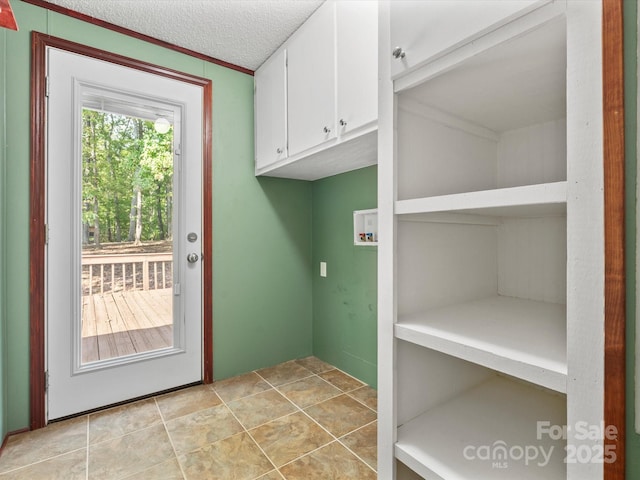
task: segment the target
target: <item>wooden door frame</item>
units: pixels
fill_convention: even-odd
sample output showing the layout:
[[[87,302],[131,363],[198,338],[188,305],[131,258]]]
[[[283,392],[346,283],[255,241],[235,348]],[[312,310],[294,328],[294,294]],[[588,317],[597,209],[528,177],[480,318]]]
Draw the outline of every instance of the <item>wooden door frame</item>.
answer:
[[[80,44],[33,31],[31,37],[31,122],[29,246],[30,298],[30,429],[36,429],[46,426],[46,415],[45,300],[45,251],[46,235],[45,230],[46,184],[46,47],[52,47],[195,85],[203,87],[203,153],[202,174],[203,178],[202,233],[203,256],[202,261],[202,337],[203,342],[202,361],[202,381],[210,384],[213,380],[212,292],[212,80],[206,79]]]
[[[604,380],[604,424],[616,426],[618,433],[617,439],[605,439],[605,443],[612,446],[616,454],[616,462],[604,464],[604,479],[609,480],[621,480],[625,479],[626,455],[626,365],[625,342],[626,312],[625,243],[625,138],[624,103],[623,0],[603,0],[602,32],[603,36],[602,55],[603,92],[604,204],[605,277]]]

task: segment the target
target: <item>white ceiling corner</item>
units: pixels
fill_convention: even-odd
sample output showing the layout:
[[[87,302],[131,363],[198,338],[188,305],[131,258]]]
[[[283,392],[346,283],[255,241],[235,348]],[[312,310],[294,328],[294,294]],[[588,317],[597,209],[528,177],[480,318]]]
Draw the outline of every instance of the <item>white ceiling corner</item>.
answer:
[[[100,0],[48,0],[53,4],[81,13],[220,60],[252,70],[257,69],[325,0]]]

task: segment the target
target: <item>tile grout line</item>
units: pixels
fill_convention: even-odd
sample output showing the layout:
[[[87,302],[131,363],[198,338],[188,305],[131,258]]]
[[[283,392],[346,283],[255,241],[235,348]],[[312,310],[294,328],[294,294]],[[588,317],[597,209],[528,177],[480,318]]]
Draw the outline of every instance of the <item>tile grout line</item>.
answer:
[[[357,458],[358,460],[375,473],[377,474],[377,470],[372,467],[365,461],[355,452],[349,447],[343,443],[340,439],[376,422],[378,420],[375,420],[346,434],[339,438],[332,434],[327,430],[325,429],[312,418],[310,417],[312,421],[317,424],[333,437],[333,439],[327,443],[318,447],[313,450],[306,453],[282,465],[280,468],[287,466],[305,457],[309,456],[318,451],[334,443],[338,443],[342,446]]]
[[[326,380],[315,373],[311,376],[316,376],[331,385],[338,389],[341,393],[339,394],[306,407],[304,408],[309,408],[342,395],[346,395],[362,405],[376,414],[376,419],[366,424],[352,430],[339,437],[336,436],[312,417],[303,409],[297,405],[276,387],[270,382],[256,371],[253,371],[275,390],[277,391],[296,408],[327,433],[331,436],[334,440],[300,456],[283,465],[281,468],[294,462],[301,458],[305,457],[335,442],[337,442],[355,456],[362,463],[377,474],[377,470],[373,468],[350,448],[339,440],[377,421],[377,411],[364,404],[341,389]],[[363,385],[348,391],[354,391],[368,385],[364,384]],[[292,381],[282,385],[294,383],[299,380]],[[312,377],[310,376],[299,379],[301,380]],[[336,368],[327,371],[336,370],[343,372]],[[286,415],[278,418],[283,418],[288,415]]]
[[[339,368],[334,366],[333,370],[335,369],[354,380],[362,384],[362,386],[366,386],[366,384],[352,375],[344,371]],[[325,373],[327,372],[323,372],[321,373]],[[360,388],[362,387],[357,387]]]
[[[339,437],[336,436],[322,425],[305,411],[294,403],[283,393],[279,391],[277,387],[273,387],[277,390],[313,422],[328,433],[334,440],[289,462],[283,466],[287,465],[294,462],[299,459],[309,455],[335,442],[337,442],[353,455],[366,466],[377,474],[377,470],[373,468],[348,446],[341,441],[341,438],[344,438],[365,427],[377,422],[377,411],[372,409],[355,398],[348,394],[350,392],[363,388],[368,385],[364,384],[347,392],[322,377],[318,374],[313,374],[330,385],[338,389],[342,393],[305,407],[308,408],[338,397],[342,395],[346,395],[356,401],[376,414],[376,419],[351,431],[350,431]],[[335,368],[327,371],[335,370],[347,374],[339,369]]]
[[[299,456],[284,464],[280,468],[290,464],[319,450],[333,443],[338,440],[335,436],[314,419],[306,412],[285,395],[279,392],[275,386],[265,378],[256,371],[255,373],[257,374],[275,390],[279,393],[297,409],[297,411],[301,413],[311,420],[311,422],[317,425],[321,429],[325,431],[333,440],[311,451]],[[282,475],[280,476],[284,476],[280,471],[278,468],[278,472]],[[317,374],[313,373],[313,375],[318,376]],[[294,383],[293,381],[288,383]],[[303,377],[306,378],[311,378],[309,377]],[[266,422],[265,424],[270,423]]]
[[[259,376],[261,380],[265,382],[270,387],[269,389],[254,393],[241,397],[236,398],[224,403],[230,403],[254,397],[265,393],[272,389],[279,393],[292,403],[293,403],[287,396],[285,392],[281,391],[280,387],[288,385],[316,376],[331,386],[338,389],[340,393],[304,407],[303,408],[309,408],[323,402],[337,397],[341,395],[347,395],[368,409],[377,414],[377,410],[368,405],[358,398],[353,395],[353,392],[365,388],[373,388],[370,386],[363,383],[362,385],[350,390],[343,390],[320,376],[321,373],[325,373],[327,372],[313,373],[312,375],[276,386],[272,384],[256,370],[248,373],[253,373]],[[214,386],[210,387],[218,396],[222,401],[222,396],[216,391]],[[336,370],[349,375],[336,368],[327,371]],[[269,422],[264,423],[252,428],[256,428]],[[299,407],[294,403],[297,408],[301,409],[303,407]],[[277,418],[281,418],[287,415],[285,415]]]
[[[40,459],[41,460],[32,461],[26,464],[10,468],[9,470],[4,470],[0,471],[0,477],[6,474],[10,473],[29,467],[40,464],[47,461],[58,458],[62,456],[80,451],[83,447],[80,447],[73,449]],[[26,435],[35,432],[34,430],[28,430],[16,436]],[[77,416],[74,420],[76,420],[84,416],[88,418],[88,414]],[[52,424],[47,424],[44,428],[39,430],[40,431],[44,430]],[[7,456],[6,449],[3,452],[3,458]],[[88,443],[84,446],[88,447]]]
[[[85,449],[87,447],[81,447],[74,449],[51,456],[44,459],[13,468],[1,472],[0,477],[4,476],[4,475],[12,473],[52,460],[57,459],[66,455],[78,452]]]
[[[279,475],[281,479],[284,478],[280,471],[276,468],[274,469],[269,471],[264,474],[262,474],[250,480],[258,480],[264,476],[269,474],[275,472]]]
[[[206,446],[209,446],[242,433],[246,433],[273,467],[273,469],[263,474],[261,474],[255,478],[259,478],[264,475],[273,471],[280,473],[275,465],[249,432],[245,426],[240,420],[222,397],[215,389],[213,385],[209,386],[209,388],[214,395],[219,399],[221,403],[220,405],[225,407],[238,423],[242,427],[243,431],[228,436],[206,445],[202,446],[190,453],[200,450]],[[159,407],[156,402],[162,420],[170,440],[174,452],[178,458],[178,456],[166,426],[166,421]],[[182,464],[178,461],[179,466],[185,480],[187,477],[182,467]],[[191,412],[193,413],[183,415],[179,417],[172,418],[171,421],[191,415],[196,412]],[[245,397],[241,397],[237,400],[254,396],[265,392],[259,392],[256,394],[248,395]],[[269,383],[270,389],[276,390],[274,389]],[[207,410],[206,408],[199,411]]]
[[[258,448],[260,451],[271,464],[274,468],[279,473],[278,467],[275,464],[258,443],[245,426],[236,415],[234,411],[228,406],[224,399],[218,395],[223,404],[229,411],[240,425],[244,431]],[[269,470],[269,471],[263,474],[258,475],[257,479],[273,470]]]
[[[127,436],[153,427],[162,424],[162,418],[159,422],[148,425],[126,433],[116,435],[116,436],[95,442],[89,445],[97,446],[109,442],[120,439]]]
[[[377,470],[372,467],[365,461],[354,451],[340,440],[378,421],[378,412],[362,401],[350,394],[353,392],[366,387],[371,388],[370,386],[362,382],[346,372],[345,372],[335,366],[334,369],[359,382],[363,384],[349,391],[343,391],[344,394],[356,401],[376,414],[376,419],[371,422],[346,433],[340,437],[336,437],[336,441],[345,448],[364,464],[377,474]],[[342,390],[339,386],[338,389]]]
[[[275,391],[279,394],[295,408],[294,412],[289,414],[277,418],[283,418],[287,416],[292,415],[295,413],[302,412],[300,408],[285,395],[284,395],[270,382],[256,371],[253,372],[260,377],[265,382]],[[275,469],[281,478],[285,478],[279,468],[275,464],[262,448],[251,434],[247,430],[247,432],[258,447],[273,465],[274,465]],[[255,428],[265,425],[275,420],[270,420]],[[295,458],[292,462],[303,457],[301,456]],[[309,378],[312,376],[304,377],[305,378]],[[254,480],[257,480],[261,477],[256,477],[258,478]],[[288,383],[294,383],[293,381]]]
[[[372,408],[361,400],[351,394],[357,390],[365,388],[369,388],[373,389],[374,388],[353,376],[342,370],[337,367],[333,367],[332,369],[322,372],[315,374],[319,376],[322,373],[326,373],[333,370],[336,370],[356,381],[362,385],[355,388],[348,390],[343,390],[343,392],[351,397],[355,400],[362,404],[366,407],[373,411],[377,414],[377,409]],[[341,388],[333,384],[330,384],[335,386],[341,390]]]
[[[275,388],[260,376],[260,380],[264,381],[268,384],[269,388],[265,390],[250,394],[227,401],[230,403],[240,400],[243,400],[249,398],[254,397]],[[221,400],[223,400],[222,396],[220,394],[215,388],[216,387],[211,386],[211,388],[218,396]],[[251,373],[256,373],[254,372],[248,372]]]
[[[183,478],[186,480],[187,478],[179,458],[173,441],[167,427],[165,418],[161,410],[157,401],[157,397],[153,397],[154,403],[158,412],[160,416],[161,422],[169,440],[176,462],[177,463]]]
[[[347,394],[352,398],[371,410],[377,415],[377,409],[372,408],[361,400],[351,394],[351,393],[364,388],[372,388],[371,386],[361,381],[355,377],[334,366],[330,366],[333,367],[321,372],[313,372],[312,370],[313,375],[318,377],[332,386],[340,390],[343,394]],[[347,390],[345,390],[322,377],[321,375],[335,370],[339,372],[361,384],[357,387]],[[294,380],[294,381],[286,383],[273,388],[276,388],[294,383],[299,380]],[[257,374],[266,381],[257,371],[253,371]],[[301,380],[311,377],[305,377],[300,379]],[[304,368],[308,368],[301,365]],[[322,402],[319,402],[314,405]]]
[[[378,418],[378,411],[373,409],[371,407],[350,394],[350,393],[365,387],[372,388],[365,383],[360,382],[361,381],[355,378],[356,377],[351,377],[363,384],[357,388],[346,391],[328,381],[320,376],[320,373],[324,373],[329,372],[333,370],[337,370],[343,373],[348,376],[351,376],[347,373],[343,371],[336,367],[330,369],[323,372],[317,373],[313,373],[307,377],[302,378],[276,386],[269,382],[266,378],[259,374],[257,370],[253,372],[261,378],[270,386],[291,403],[295,407],[306,415],[312,420],[323,428],[319,423],[305,412],[304,413],[304,409],[310,408],[338,397],[341,395],[346,395],[371,411],[376,414],[376,422]],[[333,396],[312,404],[308,405],[303,408],[295,404],[285,393],[280,391],[279,387],[291,384],[315,376],[326,382],[333,387],[338,389],[341,392]],[[348,432],[343,435],[343,437],[352,433],[374,422],[369,422],[367,425],[363,425]],[[284,415],[278,418],[286,417],[288,415]],[[270,422],[267,422],[262,425],[265,425]],[[339,438],[334,436],[337,440]]]
[[[352,397],[347,393],[342,391],[336,395],[320,401],[316,403],[308,405],[303,408],[297,405],[283,393],[278,390],[277,387],[273,387],[279,393],[294,406],[331,435],[337,440],[358,430],[372,423],[377,420],[377,411],[376,411],[365,405],[360,402],[357,402],[375,413],[376,413],[376,420],[373,421],[349,431],[340,437],[335,436],[324,427],[316,420],[308,414],[305,410],[318,405],[325,402],[332,400],[341,396],[346,395],[356,401],[358,400]],[[270,422],[266,422],[262,425],[264,425]],[[283,415],[281,418],[288,415]]]
[[[177,455],[172,441],[166,426],[162,412],[156,400],[157,397],[152,397],[157,411],[160,417],[160,421],[135,430],[94,443],[93,446],[97,446],[109,442],[123,438],[130,435],[145,431],[157,426],[162,425],[167,435],[176,459],[177,461]],[[138,472],[131,473],[128,477],[124,477],[125,480],[135,475],[137,475],[147,470],[170,460],[170,458],[151,466],[150,466]],[[179,461],[178,464],[182,473],[182,468]],[[113,410],[114,410],[120,407],[114,407]],[[186,477],[183,472],[183,477],[186,478]],[[146,399],[142,401],[149,401]]]
[[[334,443],[338,442],[338,441],[334,436],[334,439],[325,444],[310,451],[284,464],[279,468],[281,468],[285,467],[305,457],[309,456],[326,447]]]
[[[361,400],[351,394],[353,392],[360,389],[361,388],[364,388],[364,387],[360,387],[360,388],[356,389],[350,391],[346,393],[348,395],[353,399],[372,411],[377,414],[377,409],[372,408]],[[370,386],[365,385],[365,387],[371,388]]]
[[[297,408],[300,410],[310,408],[319,404],[336,398],[342,395],[346,395],[355,400],[370,410],[377,414],[377,411],[359,401],[357,398],[351,396],[349,393],[364,387],[366,385],[347,391],[345,391],[320,376],[320,374],[313,373],[312,375],[276,386],[275,386],[255,371],[254,373],[258,374],[265,382],[271,386],[271,388],[278,392]],[[308,379],[315,376],[340,392],[317,402],[301,407],[296,404],[287,396],[286,392],[281,391],[279,387],[290,385],[299,381]],[[265,392],[260,392],[253,395],[258,395]],[[248,398],[248,396],[243,398]]]
[[[297,382],[303,380],[310,378],[317,375],[312,372],[309,373],[311,374],[285,383],[279,384],[278,387],[289,385]],[[277,388],[275,385],[270,382],[257,371],[253,371],[252,373],[254,373],[258,375],[273,388]]]
[[[243,422],[238,417],[228,403],[229,403],[254,397],[272,390],[280,395],[294,407],[294,412],[289,413],[268,421],[264,423],[251,428],[252,429],[258,428],[271,422],[288,416],[298,412],[304,413],[300,407],[299,407],[281,392],[280,392],[276,386],[255,370],[251,372],[256,375],[269,386],[269,389],[259,392],[234,399],[228,402],[217,392],[214,385],[210,386],[211,391],[216,395],[238,423],[264,456],[274,468],[265,473],[259,475],[253,480],[256,480],[269,473],[274,471],[284,478],[278,467],[255,439]],[[304,379],[310,378],[318,375],[310,371],[310,375],[279,385],[280,386],[291,384]],[[294,461],[303,456],[295,457]],[[318,423],[312,419],[313,423]],[[231,435],[229,438],[235,435]]]
[[[231,408],[229,407],[228,403],[232,403],[238,401],[243,400],[257,396],[269,392],[271,389],[282,395],[276,388],[256,371],[249,372],[254,373],[259,376],[261,380],[265,382],[270,388],[259,392],[234,399],[228,402],[223,399],[220,395],[216,393],[221,400],[224,404],[231,412],[244,429],[247,430],[245,426],[235,414]],[[251,428],[257,428],[267,423],[267,422]],[[282,418],[290,414],[286,414],[277,418]],[[286,401],[288,399],[285,397]]]
[[[374,469],[358,455],[340,441],[340,439],[334,436],[334,440],[331,441],[326,444],[319,447],[296,458],[282,465],[280,468],[287,466],[305,457],[309,456],[322,449],[332,444],[337,443],[341,445],[357,458],[358,460],[375,473],[377,474],[377,470]],[[371,424],[367,424],[366,426]],[[279,472],[281,475],[283,474]]]
[[[377,419],[344,435],[338,438],[337,441],[350,452],[355,456],[362,462],[377,474],[377,470],[372,467],[353,450],[341,440],[350,435],[377,422]]]

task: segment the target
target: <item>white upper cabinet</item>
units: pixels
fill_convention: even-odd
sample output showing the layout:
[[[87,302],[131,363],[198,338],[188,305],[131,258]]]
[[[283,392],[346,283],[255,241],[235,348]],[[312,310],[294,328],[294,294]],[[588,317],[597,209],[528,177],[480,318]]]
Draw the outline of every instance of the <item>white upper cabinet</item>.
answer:
[[[328,3],[320,8],[302,27],[295,38],[288,46],[288,76],[289,154],[294,155],[336,137],[335,118],[335,36],[334,4]]]
[[[352,131],[377,120],[377,91],[378,55],[377,48],[378,34],[377,1],[338,1],[336,6],[337,62],[337,105],[338,133],[342,135]]]
[[[553,0],[470,0],[466,1],[434,0],[418,2],[414,0],[398,0],[393,2],[390,19],[391,25],[391,50],[388,54],[391,61],[391,76],[395,77],[404,72],[419,66],[494,29]]]
[[[277,51],[255,74],[255,123],[261,127],[256,130],[255,140],[256,158],[256,168],[262,168],[287,157],[286,114],[286,101],[287,97],[286,86],[286,49]]]
[[[255,125],[256,131],[256,175],[313,180],[377,164],[378,2],[367,0],[327,0],[256,73]]]

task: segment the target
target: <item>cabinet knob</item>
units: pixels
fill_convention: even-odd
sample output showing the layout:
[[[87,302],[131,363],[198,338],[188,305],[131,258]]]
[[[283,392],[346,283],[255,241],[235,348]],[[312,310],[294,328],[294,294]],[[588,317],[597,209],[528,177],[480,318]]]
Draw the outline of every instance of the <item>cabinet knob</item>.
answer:
[[[340,126],[344,127],[348,124],[347,123],[344,119],[340,119],[339,122]]]
[[[326,134],[330,133],[331,131],[331,129],[326,126],[323,128],[323,132]]]
[[[283,149],[281,148],[277,148],[276,152],[279,154],[282,154],[283,153]]]
[[[397,47],[393,50],[392,55],[395,59],[400,59],[405,58],[406,54],[406,53],[401,47]]]

